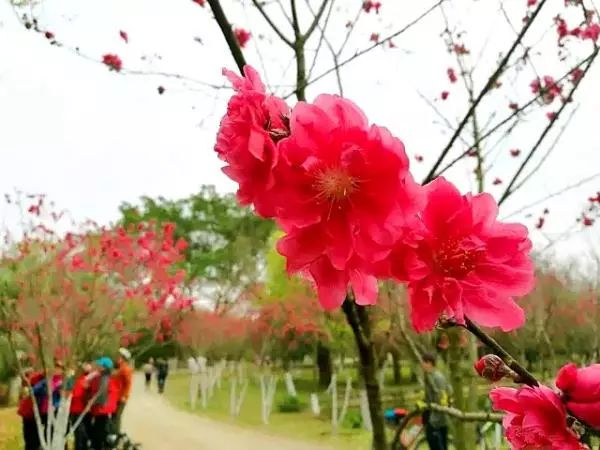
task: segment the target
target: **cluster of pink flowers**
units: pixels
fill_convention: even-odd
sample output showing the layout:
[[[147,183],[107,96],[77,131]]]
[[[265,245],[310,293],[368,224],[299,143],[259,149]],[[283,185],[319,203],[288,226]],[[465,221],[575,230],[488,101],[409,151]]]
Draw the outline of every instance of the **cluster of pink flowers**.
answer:
[[[544,104],[548,105],[554,101],[556,97],[561,95],[562,91],[562,86],[555,81],[553,77],[547,75],[543,76],[541,80],[538,78],[534,79],[530,84],[531,89],[532,93],[539,95]]]
[[[506,412],[503,423],[511,448],[516,450],[538,448],[557,450],[583,450],[588,448],[580,442],[578,434],[569,425],[567,418],[572,416],[587,427],[600,428],[600,363],[579,369],[573,364],[567,364],[558,371],[556,382],[557,392],[546,386],[540,385],[517,388],[501,387],[493,389],[490,394],[494,409]],[[504,377],[514,375],[501,359],[493,355],[486,355],[476,363],[475,368],[480,375],[494,382],[498,381]]]
[[[298,102],[292,110],[282,99],[268,94],[256,71],[246,65],[243,78],[224,70],[235,91],[220,126],[215,151],[226,164],[224,172],[239,185],[238,198],[242,205],[252,205],[259,216],[274,219],[286,234],[277,244],[278,251],[285,257],[289,273],[302,273],[314,282],[321,305],[328,309],[339,307],[352,289],[356,303],[363,305],[376,304],[379,279],[394,279],[406,284],[410,293],[411,317],[414,328],[419,331],[431,330],[442,315],[463,324],[466,316],[483,325],[510,331],[522,325],[525,315],[513,298],[527,294],[533,286],[533,265],[529,257],[531,246],[526,227],[497,221],[498,206],[490,194],[463,195],[448,181],[441,177],[425,186],[419,185],[412,177],[403,143],[385,128],[370,123],[365,115],[353,102],[334,95],[320,95],[312,103]]]
[[[575,28],[570,29],[565,21],[561,16],[557,16],[554,20],[556,25],[556,30],[558,35],[558,39],[561,44],[564,39],[570,36],[584,40],[591,40],[595,43],[600,37],[600,24],[591,21],[591,16],[588,22],[583,25],[574,27]]]

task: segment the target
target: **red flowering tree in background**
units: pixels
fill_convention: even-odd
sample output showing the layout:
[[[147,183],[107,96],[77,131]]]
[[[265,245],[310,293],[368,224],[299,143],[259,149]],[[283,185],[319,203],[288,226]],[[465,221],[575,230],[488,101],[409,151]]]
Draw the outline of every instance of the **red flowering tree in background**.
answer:
[[[262,362],[268,357],[271,361],[282,360],[284,370],[288,370],[291,361],[300,361],[307,355],[314,355],[315,346],[318,341],[327,341],[328,335],[324,322],[324,318],[316,302],[312,299],[299,295],[289,298],[285,298],[263,304],[257,308],[251,330],[251,338],[257,355]]]
[[[253,322],[247,317],[242,315],[236,316],[230,313],[222,314],[213,311],[197,310],[185,315],[177,328],[174,338],[182,347],[195,356],[201,354],[205,356],[213,363],[219,360],[224,359],[236,361],[241,359],[247,351]]]
[[[109,229],[91,227],[76,233],[69,232],[62,236],[52,231],[41,219],[44,214],[44,197],[38,197],[28,209],[34,228],[23,230],[22,238],[11,244],[4,252],[1,264],[2,275],[5,282],[0,310],[0,328],[6,332],[14,352],[23,351],[29,356],[35,366],[50,376],[55,360],[61,361],[69,371],[76,369],[80,363],[108,354],[112,355],[121,344],[133,345],[143,333],[151,332],[159,340],[175,326],[174,320],[191,306],[191,300],[180,289],[185,273],[173,269],[185,247],[185,242],[173,240],[174,226],[166,225],[161,230],[151,225],[137,227]],[[63,400],[56,414],[49,410],[49,427],[54,430],[51,438],[41,437],[45,449],[63,449],[71,396],[64,383]]]

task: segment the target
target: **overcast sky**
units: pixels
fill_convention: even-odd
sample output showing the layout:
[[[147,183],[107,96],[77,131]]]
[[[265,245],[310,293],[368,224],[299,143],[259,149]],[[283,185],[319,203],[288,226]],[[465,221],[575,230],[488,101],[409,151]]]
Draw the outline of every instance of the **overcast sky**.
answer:
[[[6,0],[0,0],[0,192],[11,192],[15,187],[27,192],[42,192],[79,218],[91,218],[103,223],[116,219],[120,202],[133,202],[142,195],[176,198],[196,192],[201,184],[214,184],[224,192],[235,188],[220,171],[221,165],[212,150],[216,131],[230,91],[165,77],[111,72],[98,62],[104,53],[118,53],[126,69],[147,72],[167,72],[222,86],[221,67],[235,67],[208,8],[202,8],[189,0],[47,0],[34,10],[42,29],[52,31],[65,47],[51,46],[45,36],[24,29]],[[447,53],[440,37],[444,24],[439,10],[394,41],[396,48],[379,48],[342,69],[344,94],[363,108],[372,121],[389,128],[405,142],[409,156],[423,155],[423,163],[412,162],[416,179],[421,179],[449,137],[448,128],[422,97],[429,99],[454,126],[467,109],[462,83],[448,84],[446,67],[457,67],[453,56]],[[600,170],[600,133],[596,130],[600,105],[600,69],[595,66],[578,93],[579,109],[556,149],[525,189],[502,207],[505,215]],[[445,9],[451,23],[466,31],[465,42],[479,62],[474,81],[480,88],[490,74],[499,53],[508,47],[514,34],[495,1],[462,1],[455,1]],[[291,51],[280,42],[245,1],[223,0],[223,4],[235,25],[248,29],[254,34],[244,53],[280,95],[287,93],[294,76]],[[543,233],[532,231],[539,249],[572,226],[587,197],[600,188],[597,181],[513,217],[532,227],[544,207],[551,209]],[[425,11],[432,1],[383,0],[382,13],[362,16],[344,54],[348,56],[368,45],[371,32],[386,36]],[[511,147],[528,151],[546,122],[545,109],[528,117],[527,124],[491,152],[488,189],[498,196],[505,185],[493,186],[490,181],[499,176],[506,183],[522,159],[509,157]],[[552,18],[559,10],[549,8],[526,44],[536,44],[535,71],[560,77],[567,66],[558,62]],[[536,76],[533,68],[527,65],[512,85],[486,100],[480,121],[494,123],[507,115],[510,100],[525,102],[529,95],[529,82]],[[338,48],[346,33],[345,23],[354,17],[361,0],[338,0],[329,25],[331,43]],[[562,256],[582,254],[594,239],[592,229],[576,233],[555,248]],[[447,174],[464,190],[472,189],[472,159]],[[525,11],[525,0],[504,0],[508,16],[517,27]],[[322,92],[337,93],[335,77],[329,76],[309,87],[309,99]],[[333,61],[324,43],[312,76],[330,67]],[[289,37],[291,30],[274,4],[270,8]],[[573,60],[591,48],[589,42],[569,57]],[[126,30],[130,39],[129,45],[120,40],[119,30]],[[443,103],[438,97],[443,90],[451,91],[449,99]],[[167,89],[162,97],[156,92],[159,85]],[[306,27],[310,13],[301,12]],[[312,50],[318,44],[316,38],[308,44]],[[512,75],[501,81],[510,86]],[[457,145],[455,155],[464,149]],[[80,47],[80,56],[72,49]]]

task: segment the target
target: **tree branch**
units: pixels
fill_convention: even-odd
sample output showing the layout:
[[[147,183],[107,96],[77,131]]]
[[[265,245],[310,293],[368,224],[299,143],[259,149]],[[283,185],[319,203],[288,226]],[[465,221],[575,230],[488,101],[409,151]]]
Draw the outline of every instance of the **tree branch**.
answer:
[[[449,152],[467,124],[481,101],[495,85],[496,82],[504,70],[513,54],[519,46],[522,40],[537,16],[545,4],[547,0],[541,0],[534,12],[528,19],[526,23],[506,54],[488,80],[476,99],[471,104],[469,109],[461,121],[455,132],[446,146],[441,152],[438,158],[423,181],[423,184],[427,183],[435,178],[437,170]]]
[[[410,412],[402,419],[395,432],[391,447],[394,450],[406,450],[406,448],[401,441],[401,435],[412,420],[426,411],[437,411],[446,414],[459,420],[467,422],[493,422],[498,423],[502,422],[503,416],[502,414],[491,412],[465,412],[456,408],[443,406],[432,403],[428,403],[421,405],[411,412]]]
[[[246,64],[246,62],[240,46],[234,34],[232,27],[227,18],[222,8],[219,0],[208,0],[209,5],[225,39],[232,55],[239,70],[243,75],[243,69]]]
[[[271,28],[284,43],[293,49],[293,44],[291,40],[289,40],[270,18],[258,0],[252,0],[252,2],[257,9],[264,18]]]
[[[311,35],[314,31],[318,24],[324,12],[329,0],[322,0],[322,2],[319,9],[307,31],[304,33],[303,38],[305,41],[308,40]]]

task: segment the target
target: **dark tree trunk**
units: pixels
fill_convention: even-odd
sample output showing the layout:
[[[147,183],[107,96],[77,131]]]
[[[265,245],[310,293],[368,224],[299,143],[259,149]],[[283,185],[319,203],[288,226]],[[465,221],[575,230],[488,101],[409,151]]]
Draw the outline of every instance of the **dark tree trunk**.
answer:
[[[399,385],[401,382],[400,360],[400,355],[398,351],[396,350],[391,351],[392,357],[393,380],[393,381],[395,385]]]
[[[386,439],[383,411],[380,388],[377,378],[377,359],[371,334],[370,324],[367,307],[355,304],[354,300],[348,295],[342,307],[348,323],[351,327],[354,335],[359,355],[359,370],[365,386],[372,425],[372,431],[373,439],[372,450],[388,450],[388,445]]]
[[[316,354],[316,360],[318,368],[318,380],[320,388],[326,389],[329,385],[331,381],[333,369],[332,366],[332,361],[331,352],[328,346],[320,341],[317,343]]]

